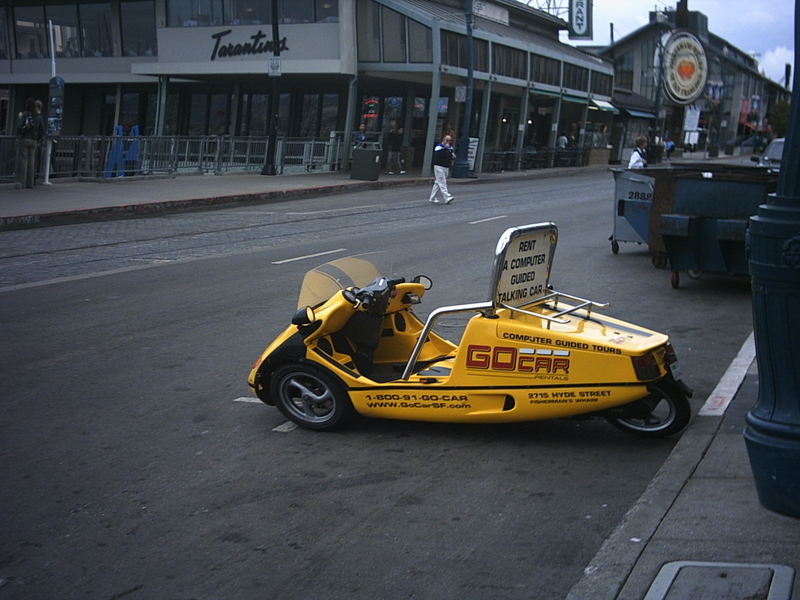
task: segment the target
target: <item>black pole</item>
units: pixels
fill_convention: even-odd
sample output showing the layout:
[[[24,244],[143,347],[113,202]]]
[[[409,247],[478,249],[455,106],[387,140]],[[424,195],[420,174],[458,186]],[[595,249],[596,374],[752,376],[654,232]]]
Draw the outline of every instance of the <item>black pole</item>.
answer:
[[[466,178],[471,176],[468,162],[469,140],[469,133],[471,126],[472,107],[473,103],[474,73],[473,15],[472,0],[464,0],[467,36],[468,69],[464,115],[456,149],[456,159],[452,169],[451,176],[455,178]]]
[[[796,69],[793,82],[789,132],[785,141],[777,190],[750,220],[748,235],[755,339],[759,381],[758,401],[747,414],[744,434],[759,500],[766,509],[800,518],[800,330],[798,312],[800,308],[800,83]],[[798,64],[798,42],[800,38],[800,0],[795,1],[795,64]]]
[[[268,105],[267,125],[268,139],[265,163],[260,174],[273,176],[276,175],[275,162],[275,157],[277,130],[277,115],[279,108],[279,98],[280,92],[279,79],[280,75],[272,75],[271,93]],[[271,6],[273,56],[279,59],[280,55],[281,46],[279,34],[278,15],[278,5],[277,0],[272,0],[272,8]]]

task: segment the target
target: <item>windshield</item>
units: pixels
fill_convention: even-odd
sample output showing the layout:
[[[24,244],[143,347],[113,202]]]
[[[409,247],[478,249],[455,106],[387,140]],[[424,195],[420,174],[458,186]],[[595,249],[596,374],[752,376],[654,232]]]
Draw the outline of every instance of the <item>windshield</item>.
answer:
[[[375,254],[358,257],[354,256],[345,257],[323,264],[311,270],[306,273],[302,284],[297,307],[316,306],[329,298],[339,291],[348,287],[363,287],[381,275],[377,268],[367,258],[374,258]]]
[[[770,143],[765,152],[763,156],[763,159],[777,162],[781,161],[783,152],[784,140],[775,140]]]

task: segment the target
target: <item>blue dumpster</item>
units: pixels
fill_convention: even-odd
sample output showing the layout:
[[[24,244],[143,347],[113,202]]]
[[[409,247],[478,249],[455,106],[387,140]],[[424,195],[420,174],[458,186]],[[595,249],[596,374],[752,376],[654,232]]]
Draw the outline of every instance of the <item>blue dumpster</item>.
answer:
[[[679,271],[686,271],[691,277],[696,278],[706,271],[731,275],[747,275],[749,266],[745,253],[745,236],[749,217],[757,213],[758,206],[766,201],[768,194],[775,191],[778,177],[762,169],[757,169],[750,172],[717,172],[711,171],[677,173],[675,181],[672,214],[665,214],[660,216],[660,230],[670,265],[672,287],[679,287]]]
[[[633,171],[620,169],[612,169],[615,181],[614,210],[614,224],[613,231],[610,237],[612,252],[617,255],[619,248],[619,242],[631,242],[648,244],[649,238],[650,222],[655,182],[654,178]]]

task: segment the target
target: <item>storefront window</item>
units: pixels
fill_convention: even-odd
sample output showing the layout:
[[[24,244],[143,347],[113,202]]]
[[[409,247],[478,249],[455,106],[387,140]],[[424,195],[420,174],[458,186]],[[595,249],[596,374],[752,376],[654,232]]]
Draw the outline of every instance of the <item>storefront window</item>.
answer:
[[[557,86],[560,85],[560,64],[558,60],[531,53],[531,78],[534,82]]]
[[[328,137],[331,131],[337,130],[337,120],[339,112],[339,95],[334,93],[323,94],[322,108],[321,112],[319,134],[322,137]]]
[[[623,88],[627,90],[633,90],[633,56],[631,52],[628,52],[619,57],[616,58],[615,67],[615,83],[616,87]]]
[[[201,136],[206,134],[206,120],[208,104],[208,93],[193,93],[191,96],[189,111],[189,118],[187,135],[192,136]]]
[[[300,128],[298,133],[300,137],[315,137],[317,132],[319,105],[319,93],[303,94],[302,114],[300,121]]]
[[[136,125],[140,125],[140,133],[141,133],[140,112],[140,94],[135,92],[122,93],[120,108],[119,124],[123,126],[123,134],[131,134],[131,128]]]
[[[80,57],[79,25],[78,20],[78,7],[76,1],[55,3],[51,0],[46,7],[46,17],[53,22],[53,34],[56,57]]]
[[[527,79],[527,66],[526,53],[519,50],[497,44],[493,44],[493,72],[497,74],[518,79]]]
[[[122,0],[120,6],[123,56],[155,56],[157,52],[155,21],[155,9],[153,0]]]
[[[225,24],[236,25],[250,25],[271,24],[271,3],[260,0],[225,0],[224,5],[224,16]]]
[[[329,23],[334,22],[338,22],[338,0],[315,0],[315,18],[316,22],[324,22]]]
[[[46,30],[44,16],[44,9],[42,4],[26,6],[15,6],[14,11],[14,18],[17,58],[44,58],[48,56]]]
[[[431,29],[415,21],[408,19],[409,27],[410,61],[416,63],[432,63],[432,34]]]
[[[588,69],[571,64],[565,63],[564,68],[564,87],[584,91],[588,91]]]
[[[208,132],[209,135],[224,135],[228,133],[229,98],[229,94],[217,93],[210,95],[209,109]]]
[[[357,7],[358,56],[358,61],[371,62],[380,62],[380,24],[379,15],[380,5],[370,0],[358,0]]]
[[[0,11],[0,59],[8,58],[9,54],[8,47],[8,41],[6,29],[6,18],[5,11]],[[0,120],[0,124],[4,122],[4,120]]]
[[[279,0],[279,22],[287,24],[300,24],[313,22],[314,18],[313,12],[314,6],[313,0]]]
[[[382,11],[383,31],[383,62],[406,62],[406,35],[405,20],[404,16],[393,10],[383,7]]]
[[[612,76],[594,71],[591,74],[591,93],[608,96],[612,96]]]
[[[94,57],[111,56],[113,53],[111,27],[111,7],[109,2],[81,2],[79,6],[80,25],[82,37],[82,56],[87,57]]]
[[[267,94],[249,94],[248,98],[249,102],[247,107],[243,109],[246,116],[246,122],[243,122],[241,134],[244,135],[261,137],[267,135],[266,126],[268,103],[269,98]]]
[[[222,24],[222,0],[168,0],[167,6],[168,20],[168,26],[174,27],[213,26]]]

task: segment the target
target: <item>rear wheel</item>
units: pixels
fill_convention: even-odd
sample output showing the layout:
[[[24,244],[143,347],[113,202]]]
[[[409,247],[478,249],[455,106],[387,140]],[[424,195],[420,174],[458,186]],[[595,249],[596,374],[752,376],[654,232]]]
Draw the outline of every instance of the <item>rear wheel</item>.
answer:
[[[288,419],[305,428],[322,431],[335,429],[345,423],[353,411],[349,398],[339,382],[323,370],[310,365],[293,364],[279,367],[271,376],[271,395],[280,410]]]
[[[620,412],[608,418],[611,424],[620,429],[639,435],[653,437],[664,437],[680,431],[689,423],[691,416],[691,408],[688,398],[680,391],[667,384],[660,383],[649,386],[650,396],[624,407],[619,408]]]

